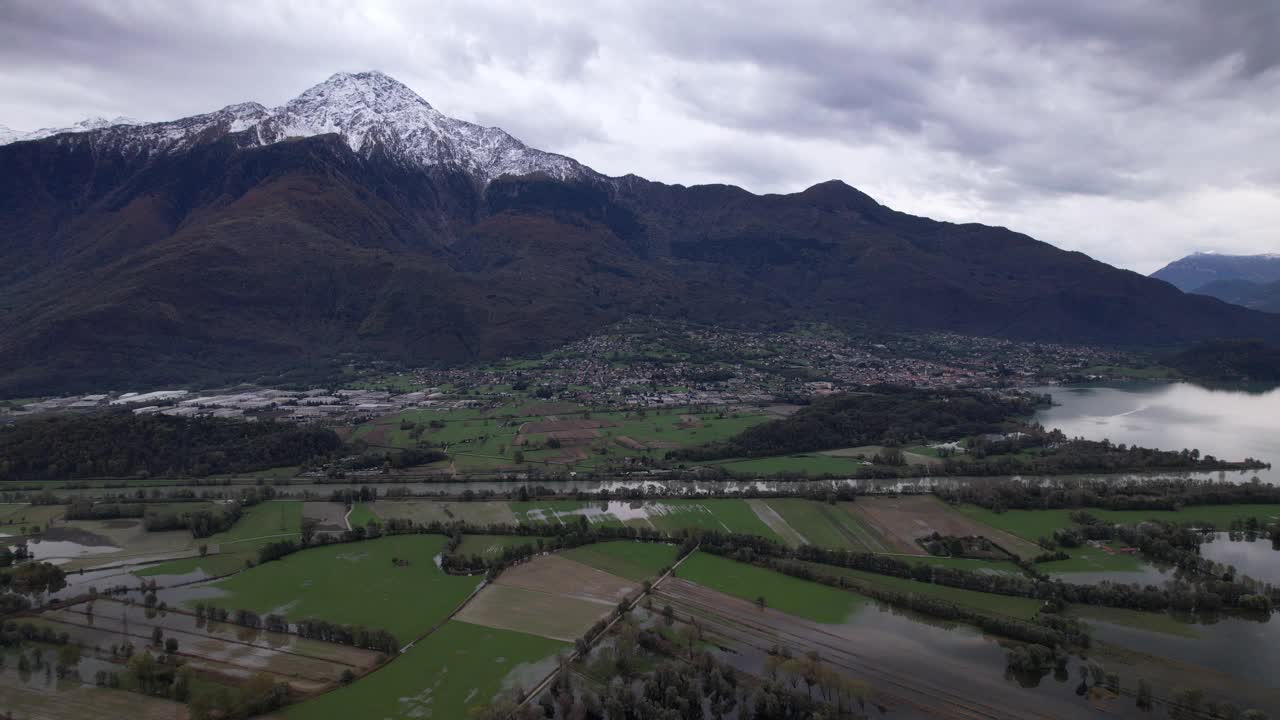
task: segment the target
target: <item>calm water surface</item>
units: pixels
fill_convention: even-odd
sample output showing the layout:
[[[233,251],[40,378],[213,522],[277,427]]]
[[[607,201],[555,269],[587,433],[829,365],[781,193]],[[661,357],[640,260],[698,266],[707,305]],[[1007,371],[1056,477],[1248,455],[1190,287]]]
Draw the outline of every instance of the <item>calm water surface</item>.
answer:
[[[1280,466],[1280,387],[1258,392],[1210,389],[1188,383],[1135,383],[1120,386],[1072,387],[1046,387],[1036,389],[1053,395],[1055,406],[1036,415],[1046,427],[1061,429],[1066,435],[1169,450],[1194,449],[1229,460],[1241,460],[1251,457]],[[1280,467],[1249,473],[1269,482],[1280,482]]]

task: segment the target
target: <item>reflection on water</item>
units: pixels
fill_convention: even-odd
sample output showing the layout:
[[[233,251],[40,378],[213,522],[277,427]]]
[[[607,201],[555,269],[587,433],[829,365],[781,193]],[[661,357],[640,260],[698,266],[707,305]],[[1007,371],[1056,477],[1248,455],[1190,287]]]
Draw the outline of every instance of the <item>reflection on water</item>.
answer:
[[[1241,460],[1250,457],[1280,465],[1280,387],[1263,392],[1210,389],[1188,383],[1136,383],[1107,387],[1043,387],[1035,390],[1053,395],[1055,406],[1039,413],[1036,418],[1047,427],[1060,429],[1069,436],[1171,450],[1193,449],[1228,460]],[[1265,481],[1280,482],[1280,467],[1252,472]]]
[[[1232,534],[1223,532],[1209,534],[1209,540],[1200,546],[1200,553],[1204,557],[1226,565],[1234,566],[1239,574],[1246,575],[1258,580],[1280,585],[1280,553],[1269,539],[1264,538],[1249,540],[1241,534],[1235,534],[1236,539],[1232,539]]]
[[[36,560],[48,562],[55,564],[63,564],[77,558],[119,552],[121,548],[111,545],[95,545],[69,540],[47,539],[53,536],[51,530],[46,537],[32,537],[27,540],[27,548],[30,556]],[[17,545],[9,545],[11,550],[16,549]]]
[[[1089,624],[1100,626],[1094,634],[1110,644],[1119,645],[1185,662],[1203,666],[1270,688],[1280,688],[1280,674],[1275,671],[1280,665],[1280,623],[1273,618],[1250,619],[1242,616],[1220,616],[1193,623],[1199,638],[1190,638],[1090,620]]]

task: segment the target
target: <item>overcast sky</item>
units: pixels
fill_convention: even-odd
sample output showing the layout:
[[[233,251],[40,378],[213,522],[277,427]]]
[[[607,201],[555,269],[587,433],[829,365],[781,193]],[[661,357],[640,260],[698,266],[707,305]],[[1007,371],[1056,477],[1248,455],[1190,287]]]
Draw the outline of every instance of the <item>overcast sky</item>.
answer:
[[[826,179],[839,178],[897,209],[942,219],[1003,225],[1123,267],[1147,273],[1192,250],[1280,253],[1280,1],[1074,0],[1070,2],[795,2],[622,0],[602,3],[488,2],[320,2],[0,0],[0,123],[18,130],[67,125],[90,115],[172,119],[247,100],[277,106],[335,72],[379,69],[406,83],[446,115],[502,127],[532,146],[569,155],[609,175],[633,173],[669,183],[733,183],[756,192],[794,192]]]

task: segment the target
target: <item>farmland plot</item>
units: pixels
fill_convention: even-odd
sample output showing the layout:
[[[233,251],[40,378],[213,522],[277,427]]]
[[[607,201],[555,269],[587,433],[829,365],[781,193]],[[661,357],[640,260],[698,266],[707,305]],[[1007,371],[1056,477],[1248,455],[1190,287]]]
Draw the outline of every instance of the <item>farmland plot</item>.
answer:
[[[318,692],[337,683],[346,669],[361,675],[377,663],[377,654],[366,650],[299,638],[291,635],[254,630],[226,623],[207,623],[183,612],[149,613],[140,606],[99,599],[89,613],[87,603],[45,613],[40,620],[60,632],[68,632],[74,640],[87,646],[104,648],[128,642],[139,648],[150,644],[155,629],[159,628],[165,638],[177,639],[179,655],[194,668],[216,675],[233,682],[247,679],[257,673],[264,672],[302,692]]]
[[[1096,718],[1095,707],[1051,685],[1038,690],[1024,689],[1004,678],[1004,651],[994,639],[967,628],[932,623],[921,617],[883,608],[864,600],[856,602],[857,611],[843,621],[819,622],[774,609],[682,579],[669,579],[655,592],[655,605],[671,605],[680,620],[692,617],[715,644],[732,650],[736,665],[763,677],[767,653],[776,646],[788,648],[795,657],[816,651],[825,664],[850,677],[870,683],[878,703],[907,716],[948,717],[979,717],[995,720]],[[795,579],[756,567],[766,586]],[[832,589],[805,581],[798,581],[808,588],[801,596]]]
[[[1028,559],[1042,552],[1038,546],[1007,532],[981,524],[965,516],[932,496],[904,496],[895,498],[869,497],[851,505],[856,515],[887,541],[898,552],[925,556],[925,551],[916,543],[916,539],[925,537],[935,532],[945,535],[964,536],[984,536],[1011,553]]]
[[[555,555],[541,555],[529,561],[509,568],[467,604],[455,618],[479,625],[523,632],[559,640],[570,641],[582,635],[590,626],[613,610],[619,601],[640,589],[636,584],[584,564]]]
[[[522,633],[485,627],[454,620],[427,636],[390,664],[350,685],[286,709],[281,714],[289,720],[330,720],[334,718],[369,718],[375,720],[449,720],[468,717],[470,708],[490,703],[501,691],[519,686],[529,688],[555,667],[557,654],[570,648],[566,643]]]

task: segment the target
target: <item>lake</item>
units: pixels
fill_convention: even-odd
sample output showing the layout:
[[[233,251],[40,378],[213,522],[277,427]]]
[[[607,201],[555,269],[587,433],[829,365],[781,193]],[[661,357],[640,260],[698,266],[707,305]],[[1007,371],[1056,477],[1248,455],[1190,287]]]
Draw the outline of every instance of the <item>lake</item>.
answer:
[[[1170,450],[1192,449],[1224,459],[1236,461],[1250,457],[1280,465],[1280,388],[1256,392],[1207,388],[1189,383],[1133,383],[1107,386],[1059,386],[1035,388],[1053,395],[1054,406],[1039,413],[1036,419],[1047,427],[1060,429],[1068,436]],[[1269,470],[1248,471],[1247,476],[1256,475],[1264,481],[1280,482],[1280,466]],[[1227,473],[1233,480],[1241,473]]]

